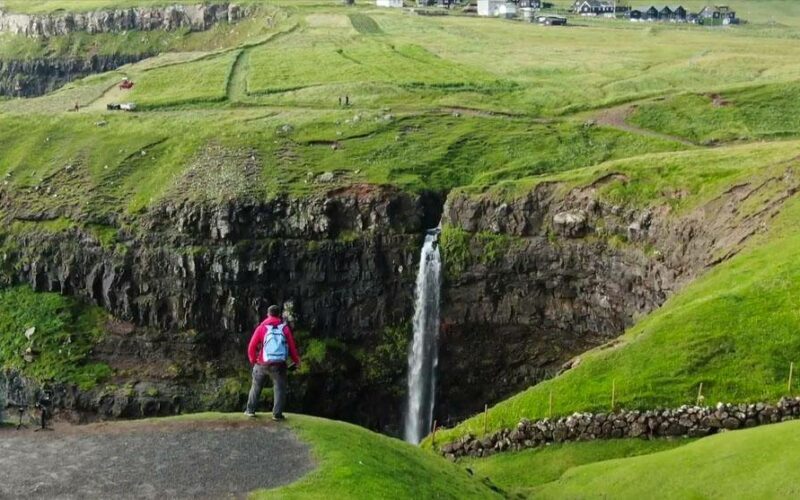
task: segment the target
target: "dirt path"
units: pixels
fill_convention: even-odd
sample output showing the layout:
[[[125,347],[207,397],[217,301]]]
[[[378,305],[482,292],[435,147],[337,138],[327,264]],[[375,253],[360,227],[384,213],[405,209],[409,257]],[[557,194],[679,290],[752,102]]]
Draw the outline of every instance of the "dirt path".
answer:
[[[627,122],[627,118],[635,111],[635,105],[631,104],[627,104],[621,106],[605,109],[596,114],[593,118],[597,124],[615,128],[636,134],[648,136],[676,142],[689,146],[698,146],[698,145],[681,137],[664,134],[632,125]]]
[[[246,48],[241,50],[237,56],[235,61],[231,69],[231,73],[228,80],[227,97],[229,101],[235,103],[244,101],[247,97],[247,79],[249,68],[250,48]]]
[[[308,447],[297,439],[287,426],[267,421],[262,417],[253,421],[207,422],[153,422],[98,424],[76,427],[62,427],[53,432],[37,433],[29,431],[0,430],[0,498],[175,498],[241,498],[255,489],[276,487],[293,482],[314,468]]]
[[[124,90],[119,88],[119,82],[116,82],[98,98],[93,101],[88,105],[82,108],[81,111],[101,111],[105,110],[108,103],[119,103],[130,102],[127,97],[130,93],[130,90]]]

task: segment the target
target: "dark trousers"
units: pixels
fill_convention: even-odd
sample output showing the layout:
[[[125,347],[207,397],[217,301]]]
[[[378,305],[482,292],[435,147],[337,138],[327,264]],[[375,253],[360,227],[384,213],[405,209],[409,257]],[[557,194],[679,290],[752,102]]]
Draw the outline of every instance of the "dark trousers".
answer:
[[[257,408],[260,395],[267,377],[271,377],[273,388],[273,416],[282,416],[285,403],[288,383],[287,370],[286,364],[266,365],[255,364],[253,368],[252,373],[252,381],[247,406],[247,411],[255,413]]]

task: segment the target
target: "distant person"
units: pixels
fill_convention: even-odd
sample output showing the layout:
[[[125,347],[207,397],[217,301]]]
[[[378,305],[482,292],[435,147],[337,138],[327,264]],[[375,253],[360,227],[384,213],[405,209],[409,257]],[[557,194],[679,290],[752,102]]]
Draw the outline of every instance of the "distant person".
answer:
[[[340,95],[338,98],[338,103],[341,108],[342,105],[342,98]]]
[[[349,95],[346,95],[345,98],[345,106],[349,106],[350,102],[349,97]]]
[[[272,419],[278,421],[284,419],[283,411],[288,387],[288,370],[287,361],[290,357],[294,364],[291,369],[299,367],[301,362],[296,348],[291,329],[287,323],[282,319],[280,306],[272,305],[268,309],[268,317],[255,329],[248,347],[248,357],[252,367],[252,382],[247,405],[244,414],[249,417],[254,417],[261,391],[268,375],[271,379],[273,384],[274,396]]]

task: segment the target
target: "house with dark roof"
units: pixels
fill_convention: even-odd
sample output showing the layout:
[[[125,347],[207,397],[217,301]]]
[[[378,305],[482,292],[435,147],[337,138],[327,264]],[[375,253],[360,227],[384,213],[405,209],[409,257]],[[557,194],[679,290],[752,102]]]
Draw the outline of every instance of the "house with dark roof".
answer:
[[[646,7],[635,7],[630,10],[629,14],[629,18],[634,21],[641,21],[658,20],[659,13],[658,9],[654,6],[648,6]]]
[[[663,5],[652,5],[644,7],[637,7],[630,10],[628,17],[633,21],[662,21],[685,22],[688,15],[687,11],[684,7],[679,5],[675,6]]]
[[[610,17],[615,15],[615,4],[610,1],[602,0],[577,0],[573,5],[572,9],[574,13],[586,16],[608,16]]]

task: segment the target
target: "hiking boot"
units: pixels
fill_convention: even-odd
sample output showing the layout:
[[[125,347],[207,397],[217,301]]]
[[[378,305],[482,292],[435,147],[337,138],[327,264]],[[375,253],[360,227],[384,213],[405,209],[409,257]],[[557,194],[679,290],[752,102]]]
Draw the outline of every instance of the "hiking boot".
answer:
[[[253,412],[248,410],[245,410],[244,415],[249,418],[253,418],[257,415]]]
[[[284,421],[285,419],[284,415],[280,414],[276,415],[273,415],[272,418],[273,421]]]

